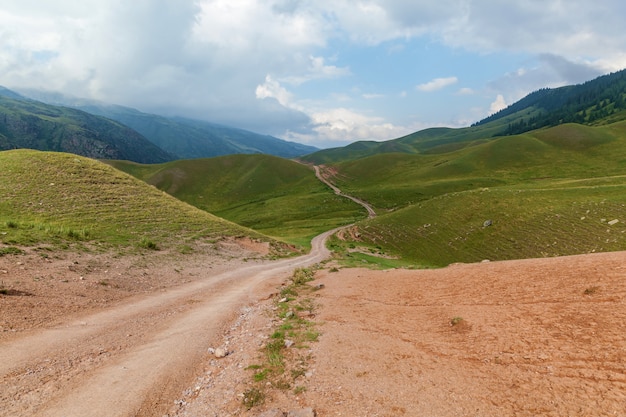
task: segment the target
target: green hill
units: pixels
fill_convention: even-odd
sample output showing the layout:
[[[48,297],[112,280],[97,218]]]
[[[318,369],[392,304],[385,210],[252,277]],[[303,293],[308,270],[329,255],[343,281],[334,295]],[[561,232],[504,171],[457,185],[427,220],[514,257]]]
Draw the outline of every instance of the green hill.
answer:
[[[626,249],[626,218],[622,215],[626,202],[626,121],[609,125],[595,127],[567,124],[514,136],[502,137],[447,153],[429,155],[383,154],[333,165],[338,173],[333,181],[343,190],[366,200],[377,208],[379,218],[358,222],[358,241],[383,249],[419,264],[441,266],[454,262],[475,262],[486,258],[491,260],[550,256]],[[492,226],[483,227],[484,221],[492,221]],[[611,220],[619,221],[609,226]]]
[[[0,241],[3,245],[32,246],[51,244],[59,246],[78,244],[88,244],[92,247],[142,247],[174,248],[193,247],[196,243],[213,242],[228,236],[250,236],[256,239],[271,240],[255,232],[219,218],[178,200],[131,176],[98,161],[70,154],[27,150],[0,151]]]
[[[311,237],[338,226],[348,224],[366,216],[365,210],[353,202],[335,195],[331,190],[316,179],[313,170],[309,167],[286,159],[265,155],[232,155],[214,158],[176,161],[164,164],[150,165],[135,164],[122,161],[109,161],[108,163],[145,181],[181,200],[226,219],[274,237],[304,246],[309,245]]]
[[[148,163],[164,162],[173,159],[173,156],[164,151],[130,128],[114,121],[74,109],[50,105],[23,98],[19,99],[7,89],[0,91],[0,150],[24,148],[47,151],[68,152],[93,158],[108,159],[125,159]]]

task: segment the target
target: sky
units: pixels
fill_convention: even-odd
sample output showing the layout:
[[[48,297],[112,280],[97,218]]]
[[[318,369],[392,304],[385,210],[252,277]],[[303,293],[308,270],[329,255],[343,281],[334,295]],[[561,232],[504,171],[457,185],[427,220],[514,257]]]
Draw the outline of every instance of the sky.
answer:
[[[341,146],[360,140],[386,141],[433,126],[464,127],[478,121],[541,88],[577,84],[626,67],[626,1],[617,0],[299,0],[0,0],[0,85],[14,89],[35,88],[137,108],[142,111],[166,115],[180,115],[246,129],[322,148]]]

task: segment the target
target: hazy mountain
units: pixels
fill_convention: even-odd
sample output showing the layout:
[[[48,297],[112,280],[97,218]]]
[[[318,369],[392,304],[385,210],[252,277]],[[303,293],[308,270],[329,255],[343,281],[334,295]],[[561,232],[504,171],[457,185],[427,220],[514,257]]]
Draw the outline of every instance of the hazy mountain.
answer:
[[[116,105],[112,105],[90,100],[69,97],[59,93],[53,93],[34,90],[19,90],[26,96],[48,103],[73,107],[94,114],[106,117],[124,124],[136,130],[158,146],[182,159],[202,158],[234,154],[268,154],[287,158],[291,158],[315,152],[318,148],[259,134],[245,130],[197,120],[193,120],[180,117],[166,117],[142,112],[132,108]]]
[[[121,159],[144,163],[157,163],[172,160],[174,156],[161,149],[134,130],[120,123],[76,109],[51,105],[25,98],[3,87],[0,91],[0,150],[23,148],[48,151],[67,152],[98,159]]]

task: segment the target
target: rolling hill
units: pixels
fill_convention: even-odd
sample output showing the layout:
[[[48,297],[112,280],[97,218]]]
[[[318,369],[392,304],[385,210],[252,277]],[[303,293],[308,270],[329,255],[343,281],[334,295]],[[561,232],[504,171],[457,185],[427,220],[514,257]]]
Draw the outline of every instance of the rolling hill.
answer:
[[[563,255],[626,249],[626,218],[622,215],[626,202],[626,121],[594,127],[575,124],[566,124],[516,135],[500,137],[446,153],[420,155],[412,154],[381,154],[365,158],[333,164],[335,185],[373,204],[379,214],[377,218],[359,222],[351,235],[352,245],[366,243],[422,265],[443,266],[455,262],[476,262],[485,259],[498,260]]]
[[[10,245],[27,246],[55,245],[62,248],[71,245],[87,245],[98,248],[130,248],[135,247],[190,250],[198,243],[209,244],[225,237],[248,236],[270,242],[278,251],[283,245],[249,229],[217,217],[174,198],[135,178],[98,161],[67,153],[47,152],[21,149],[0,152],[0,246]]]
[[[313,236],[339,226],[349,224],[367,215],[361,207],[351,201],[337,196],[327,187],[316,179],[313,171],[310,167],[285,159],[267,155],[231,155],[213,158],[175,161],[163,164],[148,165],[132,163],[125,161],[105,161],[113,166],[147,182],[181,200],[221,217],[271,236],[303,246],[308,246]]]
[[[155,163],[173,160],[173,156],[163,150],[129,127],[105,118],[74,109],[50,105],[20,97],[9,90],[4,89],[0,91],[0,150],[24,148],[47,151],[68,152],[99,159],[123,159],[146,163]]]
[[[110,105],[91,100],[72,98],[61,94],[34,90],[22,89],[18,91],[26,96],[51,104],[67,106],[111,119],[130,127],[143,135],[153,143],[180,159],[204,158],[234,154],[268,154],[288,158],[292,158],[311,153],[319,150],[314,147],[287,141],[267,135],[263,135],[245,130],[202,121],[178,117],[166,117],[142,112],[132,108],[116,105]]]

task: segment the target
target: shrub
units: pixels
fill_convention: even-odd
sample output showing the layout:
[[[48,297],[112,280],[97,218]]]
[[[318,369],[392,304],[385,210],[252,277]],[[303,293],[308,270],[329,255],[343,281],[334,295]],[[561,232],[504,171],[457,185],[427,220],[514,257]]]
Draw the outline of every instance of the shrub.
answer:
[[[143,238],[142,238],[139,244],[140,247],[147,249],[154,250],[158,250],[158,247],[156,243],[149,239],[145,237]]]
[[[250,388],[243,393],[243,397],[242,401],[247,410],[249,410],[252,408],[261,404],[265,401],[265,394],[257,388]]]
[[[295,285],[303,285],[308,282],[314,280],[314,271],[309,268],[299,268],[294,271],[293,275],[292,280]]]

